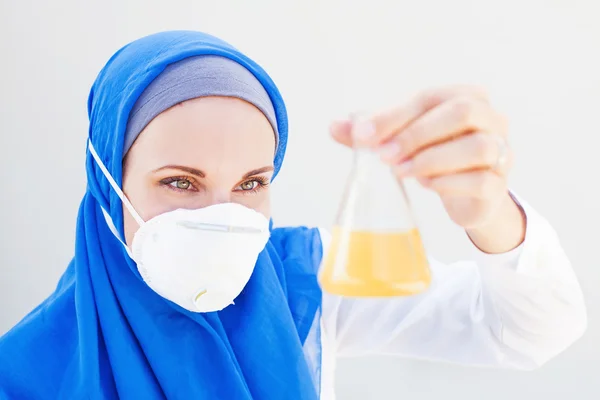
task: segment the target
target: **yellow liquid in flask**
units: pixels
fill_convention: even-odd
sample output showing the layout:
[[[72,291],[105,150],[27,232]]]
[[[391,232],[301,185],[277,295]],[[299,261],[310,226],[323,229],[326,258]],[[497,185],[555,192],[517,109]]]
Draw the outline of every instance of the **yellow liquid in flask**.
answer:
[[[426,255],[419,232],[416,228],[403,232],[346,231],[339,227],[335,227],[332,232],[332,242],[322,265],[319,281],[323,289],[332,294],[351,297],[384,297],[407,296],[418,294],[426,290],[430,284],[431,277]]]

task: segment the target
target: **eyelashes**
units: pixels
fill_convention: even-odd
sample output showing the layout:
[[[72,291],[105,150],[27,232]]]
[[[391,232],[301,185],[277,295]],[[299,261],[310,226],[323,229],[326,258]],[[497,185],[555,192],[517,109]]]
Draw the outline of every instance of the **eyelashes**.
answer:
[[[237,188],[242,188],[239,190],[235,190],[238,191],[243,192],[243,194],[256,193],[268,186],[270,182],[266,177],[258,176],[260,177],[254,177],[241,183]]]
[[[181,176],[179,177],[171,177],[161,180],[160,183],[161,185],[173,190],[181,192],[191,191],[198,192],[197,183],[194,179],[190,177]]]
[[[197,192],[200,190],[198,182],[194,178],[186,176],[174,176],[161,180],[160,184],[170,190],[182,193],[187,192]],[[270,180],[266,177],[262,176],[257,176],[248,179],[239,184],[232,190],[243,195],[254,194],[266,188],[270,184]]]

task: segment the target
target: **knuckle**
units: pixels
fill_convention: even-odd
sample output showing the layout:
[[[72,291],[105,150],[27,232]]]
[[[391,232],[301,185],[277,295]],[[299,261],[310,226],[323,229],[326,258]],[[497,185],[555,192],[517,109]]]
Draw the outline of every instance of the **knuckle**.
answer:
[[[477,107],[477,103],[473,100],[469,98],[465,97],[460,97],[455,100],[452,105],[452,112],[455,118],[462,124],[469,125],[472,120]]]
[[[418,175],[425,175],[430,172],[432,165],[430,157],[426,154],[420,154],[415,156],[412,160],[413,164],[413,171]]]
[[[491,135],[482,133],[477,133],[472,136],[474,147],[479,159],[486,163],[490,163],[494,162],[497,156],[497,145],[494,139]]]
[[[417,103],[420,104],[423,109],[428,110],[436,106],[441,103],[445,100],[445,95],[438,90],[430,89],[420,93],[417,97]]]
[[[416,125],[408,128],[398,136],[398,142],[400,147],[404,153],[411,153],[417,149],[419,145],[419,141],[423,134],[423,129]]]
[[[392,129],[394,125],[397,118],[397,109],[388,109],[381,113],[371,117],[371,119],[375,127],[375,131],[379,134],[382,132],[386,132]]]

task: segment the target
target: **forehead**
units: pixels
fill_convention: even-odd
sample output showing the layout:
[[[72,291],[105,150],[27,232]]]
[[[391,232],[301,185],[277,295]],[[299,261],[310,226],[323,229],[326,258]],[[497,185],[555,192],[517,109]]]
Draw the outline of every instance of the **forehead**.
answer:
[[[275,151],[275,133],[270,123],[261,111],[251,104],[237,98],[221,97],[205,97],[184,102],[169,109],[157,116],[142,132],[134,144],[136,155],[148,157],[154,164],[165,163],[174,163],[208,169],[212,165],[221,165],[225,161],[234,166],[251,169],[268,165],[272,165]]]

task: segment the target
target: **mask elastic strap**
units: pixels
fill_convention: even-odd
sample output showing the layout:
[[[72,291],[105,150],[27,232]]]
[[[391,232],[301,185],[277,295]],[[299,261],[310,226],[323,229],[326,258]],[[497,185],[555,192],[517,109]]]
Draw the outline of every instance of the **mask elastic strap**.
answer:
[[[145,222],[139,215],[135,210],[133,206],[116,182],[96,152],[92,144],[91,140],[88,139],[88,144],[90,152],[109,183],[139,226],[143,226]]]
[[[127,245],[124,240],[122,240],[110,216],[105,210],[104,208],[101,208],[106,222],[110,230],[114,236],[123,246],[129,256],[133,259],[133,255],[131,251]]]

